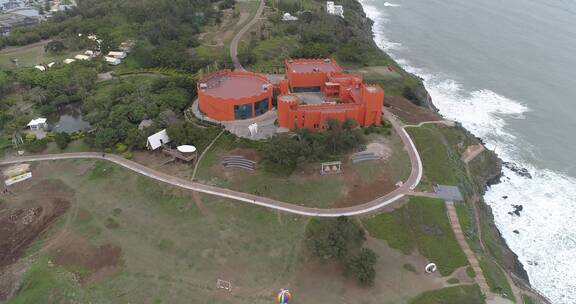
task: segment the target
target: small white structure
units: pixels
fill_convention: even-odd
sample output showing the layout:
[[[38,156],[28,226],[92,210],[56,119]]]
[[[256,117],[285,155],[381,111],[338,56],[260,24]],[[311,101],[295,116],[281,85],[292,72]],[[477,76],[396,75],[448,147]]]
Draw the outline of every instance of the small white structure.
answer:
[[[333,1],[327,1],[326,4],[327,12],[332,15],[336,15],[341,17],[344,18],[344,10],[342,5],[335,5]]]
[[[124,52],[129,53],[135,45],[135,42],[132,40],[128,40],[123,42],[122,42],[119,47],[120,50]]]
[[[99,52],[91,50],[86,50],[84,53],[84,55],[88,56],[92,58],[93,58],[99,55]]]
[[[126,52],[120,51],[112,51],[108,53],[108,57],[119,58],[117,59],[122,59],[126,58],[127,55]]]
[[[96,35],[92,34],[93,35],[88,35],[87,38],[91,40],[96,41],[98,39]]]
[[[338,174],[342,173],[342,162],[340,161],[335,161],[333,162],[326,162],[321,164],[321,175],[334,174]]]
[[[162,130],[148,137],[147,142],[147,148],[151,150],[155,150],[160,147],[170,142],[171,140],[168,135],[165,128]]]
[[[35,66],[34,67],[34,68],[40,70],[40,71],[44,71],[47,69],[43,66],[41,65],[37,65]]]
[[[33,119],[28,123],[27,128],[28,126],[31,130],[35,130],[44,129],[47,127],[47,119],[45,118],[35,118],[37,119]]]
[[[177,150],[182,153],[193,153],[197,151],[196,147],[192,145],[182,145],[177,147]]]
[[[86,55],[79,54],[77,55],[73,58],[80,60],[91,60],[91,57]]]
[[[107,57],[104,57],[105,60],[108,64],[113,65],[117,65],[121,63],[121,60],[117,58],[111,57],[105,56]]]
[[[250,124],[248,127],[251,137],[255,136],[258,132],[258,124],[256,123],[252,123],[254,124]]]
[[[49,68],[50,68],[54,66],[55,64],[55,62],[51,62],[47,65],[48,67]]]
[[[437,268],[437,265],[434,263],[430,263],[425,266],[425,272],[431,274],[429,273],[433,273],[436,272]]]
[[[75,59],[71,59],[70,58],[63,60],[64,65],[65,64],[69,64],[72,63],[76,61]]]
[[[287,12],[283,15],[282,20],[285,21],[294,21],[298,20],[298,17],[293,16],[289,13]]]

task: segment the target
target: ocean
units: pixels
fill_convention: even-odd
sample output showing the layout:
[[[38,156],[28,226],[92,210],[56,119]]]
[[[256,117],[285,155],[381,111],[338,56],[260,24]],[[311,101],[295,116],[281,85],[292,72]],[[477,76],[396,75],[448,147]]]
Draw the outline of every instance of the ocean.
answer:
[[[518,256],[529,276],[531,284],[555,303],[576,304],[576,179],[576,94],[576,0],[475,0],[459,1],[437,0],[397,0],[386,2],[379,0],[360,0],[367,14],[374,22],[375,42],[406,69],[422,77],[435,105],[446,118],[458,121],[466,128],[479,137],[505,161],[526,169],[532,178],[520,175],[505,167],[502,182],[489,188],[484,198],[492,208],[496,224],[509,246]],[[523,205],[519,216],[508,214],[515,209],[512,205]]]

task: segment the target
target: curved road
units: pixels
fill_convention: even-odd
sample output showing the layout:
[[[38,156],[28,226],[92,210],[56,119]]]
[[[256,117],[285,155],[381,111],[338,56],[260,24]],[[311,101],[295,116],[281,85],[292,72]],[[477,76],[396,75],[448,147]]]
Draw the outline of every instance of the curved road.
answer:
[[[389,112],[384,109],[384,115],[391,123],[401,138],[405,146],[411,162],[411,173],[409,177],[400,187],[389,193],[372,201],[363,204],[350,207],[326,209],[307,207],[241,192],[194,182],[169,175],[116,155],[91,152],[35,155],[11,158],[0,160],[0,165],[6,165],[27,162],[72,159],[97,159],[106,160],[153,179],[181,188],[230,199],[298,215],[317,217],[331,217],[359,215],[369,213],[387,206],[409,194],[418,184],[422,176],[422,162],[413,142],[405,130]]]
[[[265,1],[261,0],[258,8],[255,15],[252,20],[245,25],[233,38],[230,45],[230,56],[232,60],[235,70],[245,70],[241,64],[237,56],[238,45],[242,37],[250,28],[256,24],[259,18],[260,18],[265,6]]]

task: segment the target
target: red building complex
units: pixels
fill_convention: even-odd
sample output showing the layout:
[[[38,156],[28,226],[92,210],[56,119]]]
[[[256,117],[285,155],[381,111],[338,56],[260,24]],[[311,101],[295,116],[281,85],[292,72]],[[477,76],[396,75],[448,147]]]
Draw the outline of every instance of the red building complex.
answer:
[[[209,117],[216,120],[221,121],[240,120],[255,117],[265,113],[272,108],[273,87],[271,83],[265,76],[254,73],[242,71],[222,70],[209,76],[198,83],[198,95],[199,109]]]
[[[334,119],[342,122],[347,119],[354,119],[360,126],[380,125],[384,98],[384,91],[380,86],[364,84],[361,75],[343,73],[339,65],[331,59],[299,59],[286,61],[286,77],[275,86],[279,91],[277,102],[278,126],[290,129],[297,128],[307,128],[313,130],[322,130],[326,128],[328,120]],[[272,84],[265,76],[253,73],[224,70],[207,77],[198,83],[199,109],[212,119],[223,121],[244,119],[258,116],[268,111],[272,106]]]
[[[296,127],[317,130],[326,129],[328,119],[334,119],[342,122],[347,119],[353,119],[362,126],[380,125],[384,98],[384,90],[378,86],[364,84],[361,75],[345,74],[337,63],[330,59],[300,59],[286,61],[286,79],[280,83],[280,95],[278,99],[278,122],[280,126],[291,129]],[[313,91],[321,94],[310,95]]]

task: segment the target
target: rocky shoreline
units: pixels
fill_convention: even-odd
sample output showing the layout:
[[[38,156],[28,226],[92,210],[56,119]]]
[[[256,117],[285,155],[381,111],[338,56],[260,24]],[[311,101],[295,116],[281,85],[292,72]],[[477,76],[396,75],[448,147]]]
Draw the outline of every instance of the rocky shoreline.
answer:
[[[483,231],[483,233],[489,233],[490,237],[498,244],[502,251],[503,255],[501,261],[506,265],[502,265],[516,277],[522,280],[523,285],[530,285],[528,275],[523,265],[519,260],[517,255],[510,249],[505,240],[496,226],[492,212],[491,207],[486,204],[482,198],[479,202],[480,216],[484,218],[489,224],[489,231]],[[516,164],[502,161],[494,152],[490,151],[493,155],[494,162],[497,163],[490,167],[499,168],[487,174],[488,178],[484,178],[480,193],[475,193],[480,196],[483,196],[487,188],[493,185],[498,184],[503,176],[502,167],[503,166],[524,177],[531,178],[530,174],[527,169],[521,167]],[[440,115],[438,109],[434,104],[432,98],[426,89],[421,78],[416,75],[412,75],[420,80],[420,83],[417,90],[417,96],[423,105],[431,111]],[[366,21],[362,25],[370,25],[367,27],[363,27],[367,34],[374,38],[374,33],[372,29],[373,21],[367,17],[360,1],[356,0],[359,6],[362,7],[362,13]],[[478,138],[462,127],[467,135],[473,137],[478,140],[483,144],[482,139]],[[520,212],[522,208],[516,208],[516,212]],[[374,46],[378,48],[377,43],[373,40]],[[380,50],[387,55],[384,50]]]

